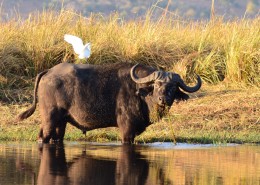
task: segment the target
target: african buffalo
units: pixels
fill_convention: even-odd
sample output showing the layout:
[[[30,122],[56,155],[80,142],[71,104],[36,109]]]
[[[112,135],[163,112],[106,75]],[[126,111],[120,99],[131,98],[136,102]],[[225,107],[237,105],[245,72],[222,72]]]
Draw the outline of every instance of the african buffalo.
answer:
[[[92,129],[108,127],[119,127],[123,143],[133,143],[135,137],[143,132],[147,126],[161,118],[175,100],[185,100],[190,97],[179,89],[191,93],[199,90],[201,86],[201,79],[197,75],[197,83],[193,88],[186,85],[178,74],[171,72],[167,72],[143,65],[126,63],[119,63],[100,65],[61,63],[48,70],[42,72],[37,75],[34,90],[34,98],[32,107],[19,115],[18,120],[22,120],[32,115],[36,109],[37,93],[38,92],[39,109],[42,121],[39,137],[43,142],[47,143],[52,139],[56,141],[63,141],[67,122],[68,122],[85,132]]]

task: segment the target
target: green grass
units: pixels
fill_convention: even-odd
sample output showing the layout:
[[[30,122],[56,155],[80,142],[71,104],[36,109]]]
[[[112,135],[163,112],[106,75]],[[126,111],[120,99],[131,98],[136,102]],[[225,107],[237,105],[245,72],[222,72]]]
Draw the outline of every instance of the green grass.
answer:
[[[71,45],[63,41],[63,35],[67,33],[79,36],[86,42],[92,42],[92,54],[88,61],[92,64],[99,64],[121,62],[143,63],[179,73],[187,82],[191,82],[195,72],[203,78],[203,88],[197,98],[173,106],[168,116],[159,123],[149,127],[147,131],[136,139],[137,142],[164,141],[180,141],[208,143],[227,142],[250,142],[259,143],[259,95],[260,81],[260,16],[250,20],[244,19],[226,22],[219,18],[206,22],[190,22],[162,16],[156,20],[152,20],[152,11],[148,12],[146,18],[142,20],[125,21],[116,14],[105,18],[98,14],[94,14],[89,17],[83,17],[70,10],[62,10],[58,12],[47,11],[42,13],[34,13],[25,21],[18,18],[5,22],[0,22],[0,105],[1,109],[0,128],[0,140],[36,140],[40,121],[37,113],[32,117],[21,123],[16,123],[13,119],[16,115],[24,110],[32,100],[34,77],[41,71],[64,61],[76,62]],[[118,129],[100,129],[87,133],[86,139],[90,141],[106,141],[119,140]],[[85,136],[78,130],[70,127],[66,131],[66,140],[84,140]],[[173,126],[169,126],[170,122],[174,122]],[[216,90],[219,86],[222,89]]]

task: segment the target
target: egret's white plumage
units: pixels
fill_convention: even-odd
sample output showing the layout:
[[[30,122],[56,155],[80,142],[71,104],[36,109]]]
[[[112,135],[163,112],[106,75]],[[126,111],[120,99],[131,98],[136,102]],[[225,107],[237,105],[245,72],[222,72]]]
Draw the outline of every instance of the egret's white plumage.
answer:
[[[75,53],[79,55],[78,56],[80,59],[89,58],[91,53],[91,45],[90,43],[86,43],[84,46],[82,39],[76,36],[71,35],[67,34],[64,35],[64,40],[69,43],[72,44],[73,48]]]

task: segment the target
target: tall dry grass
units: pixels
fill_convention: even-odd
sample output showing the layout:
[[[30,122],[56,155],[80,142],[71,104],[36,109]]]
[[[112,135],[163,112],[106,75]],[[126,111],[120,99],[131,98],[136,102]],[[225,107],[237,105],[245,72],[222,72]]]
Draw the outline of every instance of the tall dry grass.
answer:
[[[56,64],[68,60],[74,62],[73,48],[63,40],[63,36],[67,33],[76,35],[92,43],[92,54],[88,62],[94,64],[101,64],[122,61],[143,63],[159,67],[179,73],[187,80],[195,72],[200,75],[206,83],[216,84],[221,82],[234,85],[251,85],[260,87],[260,18],[259,16],[252,20],[237,20],[228,22],[224,22],[221,18],[208,22],[189,22],[169,17],[161,17],[156,20],[152,19],[152,11],[147,13],[146,19],[138,19],[131,21],[125,21],[115,14],[105,17],[98,14],[94,14],[89,17],[84,17],[68,10],[62,10],[58,13],[50,10],[40,13],[33,13],[25,20],[18,18],[5,22],[0,22],[0,98],[5,99],[8,95],[8,90],[27,88],[28,86],[32,87],[32,80],[37,73]]]

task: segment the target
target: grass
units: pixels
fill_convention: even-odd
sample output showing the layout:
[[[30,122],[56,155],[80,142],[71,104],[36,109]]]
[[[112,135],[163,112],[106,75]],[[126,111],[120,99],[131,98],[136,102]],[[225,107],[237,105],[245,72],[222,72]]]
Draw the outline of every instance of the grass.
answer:
[[[231,89],[227,90],[222,86],[208,86],[203,88],[200,92],[193,94],[190,100],[173,105],[168,115],[159,122],[149,126],[145,132],[136,138],[136,142],[146,143],[153,142],[179,142],[202,143],[260,143],[260,95],[259,88],[247,89]],[[38,110],[29,118],[22,122],[16,123],[14,120],[17,115],[29,106],[29,104],[18,105],[16,104],[7,104],[0,106],[0,111],[5,114],[0,119],[0,140],[22,140],[35,141],[39,130],[40,120]],[[82,140],[98,142],[120,141],[120,136],[117,128],[98,129],[87,132],[86,136],[78,129],[68,124],[65,136],[65,140]]]
[[[160,123],[157,123],[148,128],[147,132],[140,136],[139,138],[143,137],[145,141],[154,141],[158,139],[169,141],[174,141],[174,136],[178,142],[219,143],[259,143],[260,139],[260,94],[259,89],[243,90],[239,89],[233,90],[227,90],[222,87],[218,87],[204,87],[200,93],[193,95],[193,98],[186,102],[182,102],[172,107],[168,116],[163,119]]]
[[[32,13],[25,21],[18,17],[7,22],[0,22],[0,107],[1,111],[0,126],[0,140],[36,140],[40,120],[37,112],[30,118],[18,124],[13,121],[13,117],[30,105],[26,104],[32,101],[32,94],[34,78],[36,74],[43,70],[65,61],[76,62],[73,52],[72,47],[63,40],[63,36],[67,33],[76,35],[84,39],[84,42],[92,42],[92,54],[88,61],[92,64],[100,64],[118,62],[124,62],[143,63],[179,73],[187,82],[191,82],[195,72],[203,78],[203,89],[193,99],[173,106],[168,116],[160,122],[149,127],[146,132],[137,138],[136,142],[167,141],[179,141],[208,143],[227,142],[239,142],[259,143],[259,110],[260,66],[260,16],[250,20],[245,19],[225,22],[220,18],[214,18],[214,21],[206,22],[191,22],[164,16],[152,21],[152,10],[148,12],[146,18],[130,21],[125,21],[116,14],[105,18],[98,14],[94,14],[89,17],[83,17],[70,10],[62,10],[58,13],[50,10],[42,13]],[[69,126],[66,133],[66,140],[77,140],[104,141],[119,140],[118,130],[114,128],[96,130],[87,133],[86,139],[79,130]]]

